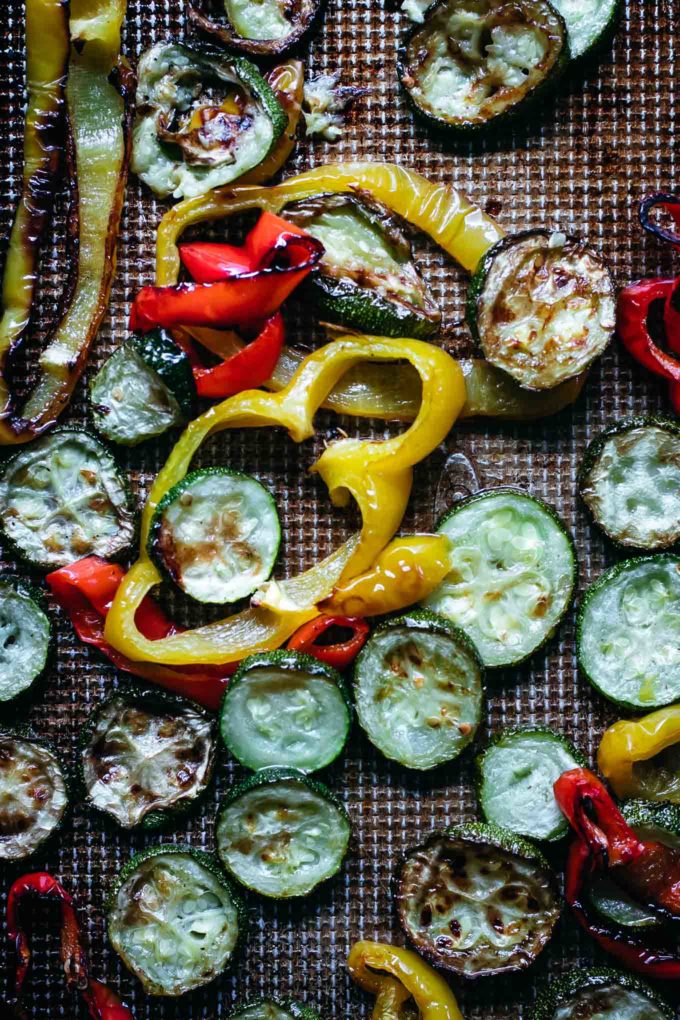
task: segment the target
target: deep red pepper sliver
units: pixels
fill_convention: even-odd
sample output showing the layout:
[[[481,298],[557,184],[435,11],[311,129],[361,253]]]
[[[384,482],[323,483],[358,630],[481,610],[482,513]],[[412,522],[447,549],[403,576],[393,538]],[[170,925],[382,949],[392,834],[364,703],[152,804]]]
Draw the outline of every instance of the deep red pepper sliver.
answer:
[[[271,377],[280,356],[286,338],[282,315],[278,313],[268,320],[255,340],[217,366],[206,368],[193,369],[198,395],[207,398],[224,398],[247,389],[259,387]]]
[[[319,616],[300,627],[290,639],[287,646],[288,649],[305,653],[340,671],[346,669],[354,660],[365,643],[369,633],[369,627],[364,619],[339,616]],[[353,630],[353,636],[345,642],[329,645],[317,645],[315,640],[333,626]]]
[[[650,307],[655,300],[663,300],[669,346],[680,353],[680,340],[668,307],[676,281],[662,278],[654,278],[635,283],[621,291],[618,302],[617,329],[620,338],[629,353],[641,364],[657,375],[669,381],[669,394],[675,411],[680,415],[680,360],[659,348],[650,335],[647,320]]]
[[[181,261],[196,283],[210,283],[268,267],[281,249],[285,247],[289,239],[312,236],[305,231],[265,211],[247,237],[244,245],[240,247],[223,243],[197,242],[181,245],[179,249]]]
[[[92,1020],[135,1020],[132,1012],[111,989],[99,982],[90,979],[88,987],[83,993],[83,998],[88,1007]]]

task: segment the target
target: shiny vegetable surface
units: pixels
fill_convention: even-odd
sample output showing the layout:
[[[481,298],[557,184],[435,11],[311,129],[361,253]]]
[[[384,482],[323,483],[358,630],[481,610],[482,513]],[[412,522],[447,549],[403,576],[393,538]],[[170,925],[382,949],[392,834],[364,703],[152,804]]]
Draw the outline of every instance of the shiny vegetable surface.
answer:
[[[375,997],[372,1020],[404,1020],[413,1015],[411,1009],[416,1008],[418,1020],[463,1020],[454,995],[447,983],[427,962],[411,950],[379,942],[361,941],[352,946],[347,962],[351,977],[362,989]]]
[[[33,683],[44,673],[50,654],[52,642],[52,625],[47,614],[42,592],[25,585],[20,579],[5,575],[0,580],[0,703],[5,703],[29,691]]]
[[[326,0],[260,0],[254,3],[249,0],[202,0],[197,4],[189,5],[188,14],[193,25],[232,51],[263,57],[273,57],[283,54],[299,44],[312,32],[320,17]]]
[[[622,720],[615,723],[604,732],[598,751],[598,767],[619,797],[638,797],[650,800],[680,802],[680,705],[675,704],[636,720]]]
[[[319,661],[340,671],[346,669],[354,660],[365,643],[369,633],[369,625],[361,618],[332,615],[321,615],[300,627],[288,642],[286,648],[312,656]],[[351,636],[346,640],[333,643],[316,643],[331,628],[350,630]]]
[[[634,282],[619,293],[617,308],[617,333],[621,341],[633,358],[654,374],[668,381],[670,398],[674,411],[680,415],[680,357],[675,356],[680,350],[680,332],[676,329],[666,330],[666,338],[671,348],[670,352],[658,343],[650,330],[650,314],[655,304],[662,303],[667,307],[667,302],[674,290],[675,281],[671,279],[653,278]]]
[[[15,862],[30,856],[60,827],[68,807],[69,793],[64,772],[52,748],[32,735],[3,729],[0,733],[0,861]]]
[[[633,976],[613,969],[603,968],[585,970],[580,969],[552,981],[539,991],[535,1010],[530,1015],[530,1020],[673,1020],[675,1013],[669,1004],[651,987]]]

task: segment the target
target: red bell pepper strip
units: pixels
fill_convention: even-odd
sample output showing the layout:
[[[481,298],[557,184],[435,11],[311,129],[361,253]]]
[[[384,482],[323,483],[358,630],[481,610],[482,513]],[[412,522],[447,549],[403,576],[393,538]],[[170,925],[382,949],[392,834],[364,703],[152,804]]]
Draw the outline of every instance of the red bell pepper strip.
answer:
[[[210,283],[270,267],[287,243],[296,237],[311,237],[307,232],[268,212],[263,212],[255,226],[248,235],[243,246],[237,246],[221,243],[199,242],[181,245],[179,251],[182,262],[196,283]]]
[[[674,320],[668,310],[668,304],[676,283],[673,279],[653,278],[640,281],[621,290],[618,301],[617,326],[620,339],[631,355],[642,365],[670,383],[669,391],[674,409],[680,415],[680,359],[664,351],[656,344],[649,331],[648,316],[652,302],[659,300],[664,302],[664,310],[671,327],[668,339],[669,346],[680,351],[680,335],[674,330]]]
[[[367,640],[369,627],[364,619],[353,617],[321,615],[300,627],[290,639],[287,645],[288,649],[308,654],[342,672],[352,663]],[[334,626],[352,630],[354,634],[347,641],[328,645],[317,644],[317,639],[330,628]]]
[[[195,667],[187,666],[174,668],[150,663],[135,662],[118,653],[104,638],[105,618],[125,573],[122,567],[95,556],[87,557],[47,575],[46,581],[60,606],[68,613],[78,636],[83,642],[95,646],[119,668],[188,697],[211,709],[219,709],[223,693],[237,665]],[[159,640],[181,630],[169,620],[155,600],[146,597],[137,611],[136,622],[143,634],[151,640]]]
[[[268,320],[255,340],[241,350],[214,367],[193,369],[198,395],[207,398],[224,398],[247,389],[259,387],[271,377],[280,356],[285,339],[285,331],[281,313],[277,313]]]
[[[575,769],[562,774],[554,785],[555,798],[577,834],[569,850],[566,869],[565,897],[580,924],[603,948],[634,970],[651,977],[680,980],[680,957],[675,949],[649,944],[630,932],[610,927],[602,918],[593,916],[584,894],[587,882],[598,872],[613,868],[622,884],[643,902],[652,904],[674,916],[680,916],[680,853],[653,841],[640,840],[627,824],[601,781],[587,769]]]
[[[7,905],[7,936],[15,945],[18,959],[16,971],[15,986],[17,999],[21,996],[25,979],[31,964],[32,955],[29,940],[19,920],[19,909],[23,900],[29,896],[58,900],[61,908],[61,943],[60,956],[69,990],[79,990],[89,1009],[91,1020],[134,1020],[133,1014],[111,990],[104,985],[89,978],[87,957],[81,944],[79,925],[72,897],[53,876],[45,872],[37,872],[24,875],[16,879],[9,890]]]

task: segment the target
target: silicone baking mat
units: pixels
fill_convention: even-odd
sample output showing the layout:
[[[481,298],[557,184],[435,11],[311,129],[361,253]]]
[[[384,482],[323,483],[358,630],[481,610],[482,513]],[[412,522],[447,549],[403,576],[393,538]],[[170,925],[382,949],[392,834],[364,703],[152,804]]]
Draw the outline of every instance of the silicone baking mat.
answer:
[[[673,0],[628,0],[614,46],[587,75],[567,78],[555,103],[544,105],[522,132],[496,146],[451,149],[414,122],[396,83],[395,52],[408,21],[395,6],[371,0],[331,0],[321,29],[311,43],[308,72],[341,72],[348,81],[370,89],[352,113],[345,137],[337,144],[302,140],[287,172],[341,159],[391,160],[458,187],[497,216],[507,231],[541,225],[584,233],[611,261],[618,281],[670,271],[669,251],[641,234],[636,215],[637,199],[648,190],[672,188],[676,174],[674,145],[676,65]],[[77,802],[58,844],[28,863],[28,869],[50,868],[76,894],[91,953],[92,974],[120,988],[140,1019],[227,1017],[236,1000],[264,993],[296,995],[328,1018],[368,1018],[371,1002],[352,986],[344,965],[350,945],[359,937],[403,941],[391,903],[390,880],[401,852],[438,826],[476,817],[469,757],[423,777],[390,765],[355,731],[345,757],[328,772],[328,783],[343,797],[355,825],[351,850],[341,875],[302,903],[280,905],[251,898],[252,926],[246,947],[232,968],[204,990],[175,1002],[147,998],[107,944],[102,906],[109,881],[135,851],[165,840],[213,848],[213,818],[220,794],[242,771],[223,759],[215,788],[199,814],[159,834],[119,834]],[[595,367],[577,405],[556,417],[521,427],[478,420],[455,427],[444,445],[416,471],[411,508],[403,530],[430,528],[450,497],[471,484],[515,483],[556,505],[574,532],[579,556],[581,589],[616,558],[612,548],[593,530],[577,500],[575,476],[586,443],[603,426],[626,414],[664,408],[666,394],[613,345]],[[299,448],[277,432],[226,433],[203,448],[199,461],[248,470],[275,489],[286,538],[280,573],[298,572],[339,543],[352,526],[344,515],[329,509],[323,485],[305,476],[326,432],[338,423],[354,434],[381,436],[385,425],[320,415],[318,439]],[[570,613],[555,640],[525,668],[490,678],[488,712],[478,741],[508,724],[546,724],[572,737],[591,759],[611,711],[578,675],[573,652],[573,617]],[[116,670],[76,642],[68,622],[52,607],[59,626],[58,657],[44,690],[28,715],[38,732],[53,739],[66,759],[74,761],[76,735],[92,709],[117,684]],[[566,917],[539,963],[525,974],[455,986],[465,1017],[492,1020],[528,1017],[539,981],[596,960],[590,943]],[[89,375],[125,334],[129,302],[140,285],[152,282],[155,228],[165,208],[131,178],[123,217],[118,270],[110,309],[91,359]],[[0,11],[0,236],[9,230],[20,178],[24,88],[22,0],[6,0]],[[423,246],[421,266],[446,316],[441,342],[455,352],[469,351],[469,338],[461,321],[466,275],[438,251]],[[154,41],[186,34],[182,0],[129,0],[123,48],[132,62]],[[57,939],[39,936],[28,1002],[32,1018],[83,1017],[78,1003],[66,994],[59,971]],[[140,498],[171,447],[167,438],[123,456]],[[47,314],[64,281],[58,241],[45,252],[40,306]],[[293,339],[311,347],[320,332],[293,314],[288,315]],[[0,995],[10,996],[13,955],[3,937]],[[86,421],[82,383],[67,419]],[[1,910],[11,874],[0,869]],[[190,611],[179,605],[175,610],[190,622]]]

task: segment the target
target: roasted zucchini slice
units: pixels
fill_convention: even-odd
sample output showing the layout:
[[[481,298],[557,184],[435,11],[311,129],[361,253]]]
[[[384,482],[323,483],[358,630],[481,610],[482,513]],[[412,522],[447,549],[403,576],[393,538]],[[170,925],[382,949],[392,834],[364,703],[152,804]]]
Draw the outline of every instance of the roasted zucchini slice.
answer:
[[[579,479],[580,493],[597,525],[619,546],[649,551],[660,551],[670,547],[680,540],[680,425],[663,417],[626,418],[607,429],[593,440],[586,451]]]
[[[146,992],[152,995],[176,997],[208,983],[224,971],[231,959],[244,926],[242,903],[214,857],[188,846],[173,844],[148,849],[134,856],[124,867],[107,901],[108,934],[112,945],[126,966],[141,982]]]
[[[0,528],[16,553],[33,566],[45,570],[55,570],[87,555],[118,556],[129,548],[136,534],[135,509],[129,489],[111,453],[99,439],[84,430],[64,426],[22,448],[6,465],[0,481]]]
[[[621,806],[621,811],[626,821],[634,830],[640,838],[660,842],[674,849],[680,849],[680,804],[672,802],[651,803],[643,799],[625,800]]]
[[[584,970],[580,968],[565,977],[546,985],[538,994],[535,1008],[529,1020],[673,1020],[676,1014],[669,1004],[655,990],[634,976],[608,968]]]
[[[216,743],[215,724],[209,713],[191,702],[164,691],[128,688],[117,692],[100,705],[91,716],[80,740],[80,772],[88,804],[109,816],[126,830],[142,824],[146,827],[154,827],[192,806],[207,788],[213,771]]]
[[[481,719],[484,696],[484,669],[476,650],[465,634],[447,620],[427,611],[417,610],[385,623],[374,631],[356,661],[354,675],[355,704],[359,721],[371,742],[387,757],[413,769],[429,769],[456,758],[474,738]]]
[[[154,513],[148,540],[148,553],[183,592],[200,602],[219,604],[233,602],[249,595],[271,575],[282,537],[274,498],[257,480],[248,475],[225,468],[212,468],[191,472],[164,496]]]
[[[350,821],[344,808],[328,789],[296,769],[266,768],[230,790],[219,813],[216,828],[217,851],[228,873],[244,886],[267,897],[281,899],[308,895],[318,884],[338,873],[347,850],[351,832]]]
[[[550,638],[569,605],[576,578],[576,556],[572,540],[564,524],[551,507],[521,490],[503,487],[480,492],[458,503],[439,523],[438,530],[449,538],[451,571],[424,604],[462,628],[473,642],[487,667],[514,666],[526,659]]]
[[[576,640],[578,663],[585,676],[598,691],[621,708],[636,710],[660,708],[680,699],[680,555],[658,554],[653,556],[628,560],[612,566],[588,589],[583,597],[577,619]]]
[[[196,196],[235,180],[264,161],[287,126],[287,117],[271,88],[253,65],[244,58],[200,52],[167,40],[157,44],[141,56],[138,69],[137,112],[133,135],[132,170],[160,197],[188,198]]]
[[[474,337],[480,344],[487,360],[510,375],[522,386],[531,390],[551,389],[568,379],[578,376],[602,353],[611,339],[615,328],[615,290],[612,276],[604,260],[582,240],[543,230],[532,230],[504,237],[483,256],[471,280],[468,294],[467,319]]]
[[[311,234],[323,244],[325,251],[318,272],[309,277],[305,287],[323,315],[330,320],[370,334],[399,337],[428,338],[439,329],[441,316],[414,262],[411,244],[400,224],[388,209],[366,195],[321,195],[289,204],[282,215]]]
[[[336,759],[343,749],[348,737],[351,721],[350,703],[341,676],[332,668],[307,655],[280,650],[275,652],[256,654],[245,659],[227,689],[221,709],[220,730],[224,744],[243,766],[255,770],[270,766],[290,766],[307,773],[323,768]]]
[[[92,416],[96,429],[107,439],[123,446],[134,446],[148,439],[157,437],[173,427],[181,425],[196,413],[196,386],[187,354],[163,331],[157,330],[143,336],[135,336],[115,351],[102,367],[91,382],[89,396]]]
[[[622,0],[552,0],[552,4],[563,17],[567,27],[570,55],[574,62],[590,55],[613,36],[623,5]]]
[[[48,744],[29,735],[6,731],[0,731],[0,861],[19,861],[34,853],[60,826],[66,811],[69,798],[67,780],[54,752]]]
[[[401,925],[406,935],[420,953],[436,965],[468,979],[524,969],[534,962],[549,940],[560,915],[561,906],[556,878],[540,851],[530,843],[495,826],[473,823],[433,833],[424,845],[409,851],[400,866],[395,879],[395,901]]]
[[[587,767],[587,761],[564,737],[546,729],[524,728],[504,731],[494,738],[486,749],[476,760],[478,797],[481,810],[486,820],[517,834],[540,840],[553,841],[562,838],[570,828],[555,799],[553,791],[554,782],[564,772],[580,766]]]
[[[568,59],[567,30],[562,16],[545,0],[439,0],[424,13],[424,21],[411,29],[399,51],[398,64],[399,79],[416,113],[432,125],[450,134],[468,136],[484,131],[491,124],[501,126],[525,116],[527,107],[544,98],[565,69]]]
[[[318,1014],[305,1005],[301,1005],[289,999],[285,1000],[262,999],[236,1007],[236,1012],[230,1014],[229,1020],[320,1020]]]
[[[301,43],[315,28],[325,5],[325,0],[205,0],[198,6],[189,6],[188,15],[194,25],[216,39],[230,50],[265,57],[279,56]]]
[[[0,702],[7,702],[25,693],[44,671],[50,654],[52,639],[52,627],[44,609],[42,593],[25,585],[19,578],[3,577],[0,581]]]

